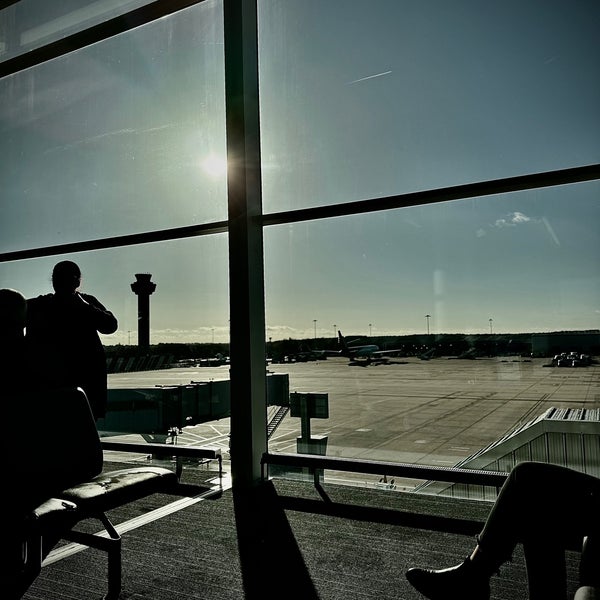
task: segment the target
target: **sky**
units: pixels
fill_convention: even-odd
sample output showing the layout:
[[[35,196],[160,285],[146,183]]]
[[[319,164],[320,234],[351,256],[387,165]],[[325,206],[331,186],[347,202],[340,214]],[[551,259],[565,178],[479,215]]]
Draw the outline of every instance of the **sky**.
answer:
[[[594,1],[541,0],[319,1],[259,1],[259,30],[263,206],[265,213],[373,198],[600,162],[600,4]],[[222,18],[220,2],[207,1],[177,15],[0,81],[0,252],[227,219]],[[370,214],[265,228],[266,339],[332,337],[336,328],[353,335],[391,335],[430,332],[517,332],[600,328],[600,183],[594,182]],[[129,287],[138,272],[151,272],[158,288],[151,299],[151,342],[226,342],[229,333],[227,235],[214,236],[0,264],[0,286],[18,288],[28,297],[51,292],[50,275],[54,263],[66,257],[79,263],[83,273],[83,290],[95,296],[119,318],[119,329],[105,344],[137,342],[137,300]]]

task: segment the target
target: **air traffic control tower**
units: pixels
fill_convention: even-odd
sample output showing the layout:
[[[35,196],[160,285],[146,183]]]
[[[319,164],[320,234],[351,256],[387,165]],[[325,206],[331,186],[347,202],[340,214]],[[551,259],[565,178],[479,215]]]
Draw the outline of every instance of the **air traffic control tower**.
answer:
[[[151,281],[152,274],[147,273],[135,273],[136,281],[130,285],[132,290],[138,297],[138,348],[148,348],[150,344],[150,295],[156,290],[156,284]]]

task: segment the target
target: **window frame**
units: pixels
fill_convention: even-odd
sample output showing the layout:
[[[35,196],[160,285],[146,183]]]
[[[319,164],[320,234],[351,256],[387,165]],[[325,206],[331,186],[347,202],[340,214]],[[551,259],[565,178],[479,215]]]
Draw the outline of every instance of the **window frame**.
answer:
[[[234,488],[244,488],[255,485],[261,478],[261,458],[267,450],[266,425],[264,268],[263,241],[264,227],[367,213],[596,180],[600,179],[600,163],[566,169],[461,185],[360,201],[266,214],[262,212],[258,62],[258,19],[257,0],[223,0],[225,36],[225,89],[228,171],[227,190],[228,220],[120,236],[33,248],[0,254],[0,263],[49,256],[227,233],[229,237],[229,253],[231,364],[231,406],[232,480]],[[0,77],[6,77],[146,24],[204,1],[200,0],[158,0],[145,6],[27,53],[0,63]]]

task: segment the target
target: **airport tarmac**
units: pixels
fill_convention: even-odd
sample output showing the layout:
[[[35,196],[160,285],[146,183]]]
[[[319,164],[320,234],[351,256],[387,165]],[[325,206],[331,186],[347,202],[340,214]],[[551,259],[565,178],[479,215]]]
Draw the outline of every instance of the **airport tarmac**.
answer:
[[[347,359],[337,358],[301,363],[269,364],[268,371],[289,374],[290,392],[310,392],[327,393],[329,402],[329,419],[311,419],[311,435],[327,437],[327,455],[444,466],[451,466],[491,443],[518,425],[533,419],[552,407],[567,408],[600,408],[600,365],[577,368],[547,367],[548,359],[528,359],[509,357],[469,360],[439,358],[423,361],[417,358],[393,359],[386,365],[350,366]],[[229,366],[182,368],[145,372],[110,374],[109,388],[123,388],[186,384],[192,382],[229,379]],[[187,428],[178,436],[177,443],[217,447],[228,457],[229,418]],[[296,452],[301,420],[288,414],[270,438],[270,451]]]

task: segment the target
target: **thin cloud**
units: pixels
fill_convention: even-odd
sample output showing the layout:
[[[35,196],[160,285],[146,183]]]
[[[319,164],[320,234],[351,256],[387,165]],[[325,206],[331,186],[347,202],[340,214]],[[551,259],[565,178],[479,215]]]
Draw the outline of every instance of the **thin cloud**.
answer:
[[[523,213],[516,211],[511,213],[505,218],[497,219],[494,226],[498,228],[509,227],[515,226],[530,222],[531,218],[527,216]]]
[[[519,211],[516,211],[509,214],[505,218],[497,219],[492,227],[499,228],[514,227],[528,223],[543,224],[547,232],[555,245],[560,247],[561,243],[552,226],[546,217],[536,218],[532,218]],[[482,237],[486,233],[481,229],[476,232],[477,237]]]

